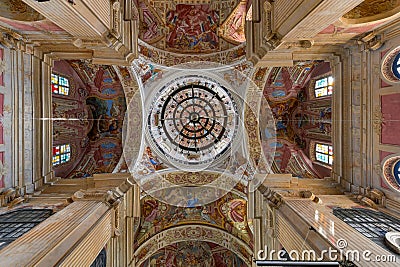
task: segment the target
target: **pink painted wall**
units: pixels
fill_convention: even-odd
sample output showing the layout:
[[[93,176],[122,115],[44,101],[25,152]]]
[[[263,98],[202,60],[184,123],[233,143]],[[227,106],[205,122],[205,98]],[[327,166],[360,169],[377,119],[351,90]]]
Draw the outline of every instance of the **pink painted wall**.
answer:
[[[391,94],[389,95],[385,95],[381,96],[381,110],[383,118],[383,121],[381,133],[381,143],[383,144],[400,145],[400,140],[399,136],[400,128],[400,114],[399,110],[400,104],[400,94]]]
[[[4,86],[4,74],[2,73],[0,73],[0,86]],[[0,49],[0,60],[3,60],[3,57],[4,51],[1,47]]]

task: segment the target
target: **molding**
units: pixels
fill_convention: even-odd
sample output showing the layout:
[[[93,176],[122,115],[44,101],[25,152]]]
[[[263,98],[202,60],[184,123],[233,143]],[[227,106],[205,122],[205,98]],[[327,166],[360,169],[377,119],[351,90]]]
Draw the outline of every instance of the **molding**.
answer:
[[[381,135],[382,125],[386,123],[385,122],[383,115],[381,111],[381,107],[376,105],[373,114],[373,125],[372,125],[375,132],[380,138]]]

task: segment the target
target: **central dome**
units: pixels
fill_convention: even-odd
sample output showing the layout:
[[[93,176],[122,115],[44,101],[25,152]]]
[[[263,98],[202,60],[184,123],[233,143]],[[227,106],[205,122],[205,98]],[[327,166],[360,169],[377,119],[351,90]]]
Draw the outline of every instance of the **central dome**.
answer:
[[[230,93],[226,88],[211,79],[200,76],[193,75],[178,78],[166,85],[162,87],[153,100],[148,117],[148,127],[151,141],[165,157],[169,159],[171,163],[177,167],[188,166],[193,167],[211,163],[224,154],[228,150],[237,131],[238,123],[238,119],[237,106]]]

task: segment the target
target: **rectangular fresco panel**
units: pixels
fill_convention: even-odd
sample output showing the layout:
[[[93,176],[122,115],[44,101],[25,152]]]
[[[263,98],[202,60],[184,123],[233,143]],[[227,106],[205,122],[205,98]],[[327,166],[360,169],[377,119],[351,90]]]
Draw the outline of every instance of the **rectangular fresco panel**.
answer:
[[[166,20],[167,25],[169,28],[169,34],[167,35],[166,46],[168,50],[183,52],[195,52],[200,51],[204,52],[211,51],[215,51],[218,47],[219,40],[216,32],[219,21],[219,16],[217,12],[211,9],[210,5],[206,4],[196,5],[177,4],[176,10],[171,10],[167,13]]]

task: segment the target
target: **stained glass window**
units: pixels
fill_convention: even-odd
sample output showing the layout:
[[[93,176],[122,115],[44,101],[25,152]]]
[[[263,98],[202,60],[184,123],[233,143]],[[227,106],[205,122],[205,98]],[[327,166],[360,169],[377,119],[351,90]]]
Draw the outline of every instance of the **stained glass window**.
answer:
[[[332,165],[333,161],[333,149],[331,145],[316,143],[315,146],[315,157],[317,161],[327,164]]]
[[[315,95],[316,98],[333,95],[332,94],[333,92],[333,86],[334,80],[332,76],[330,76],[316,80],[314,89]]]
[[[62,76],[57,74],[52,73],[51,78],[51,85],[53,94],[64,95],[69,95],[70,87],[69,81],[68,78]]]
[[[71,151],[70,146],[69,144],[65,144],[63,145],[58,145],[53,147],[53,158],[52,163],[53,161],[53,166],[57,166],[57,165],[65,163],[69,161],[71,157]]]
[[[396,180],[396,181],[400,186],[400,160],[398,160],[395,164],[393,168],[393,175]]]
[[[399,79],[400,79],[400,53],[398,53],[393,62],[392,67],[393,74]]]

